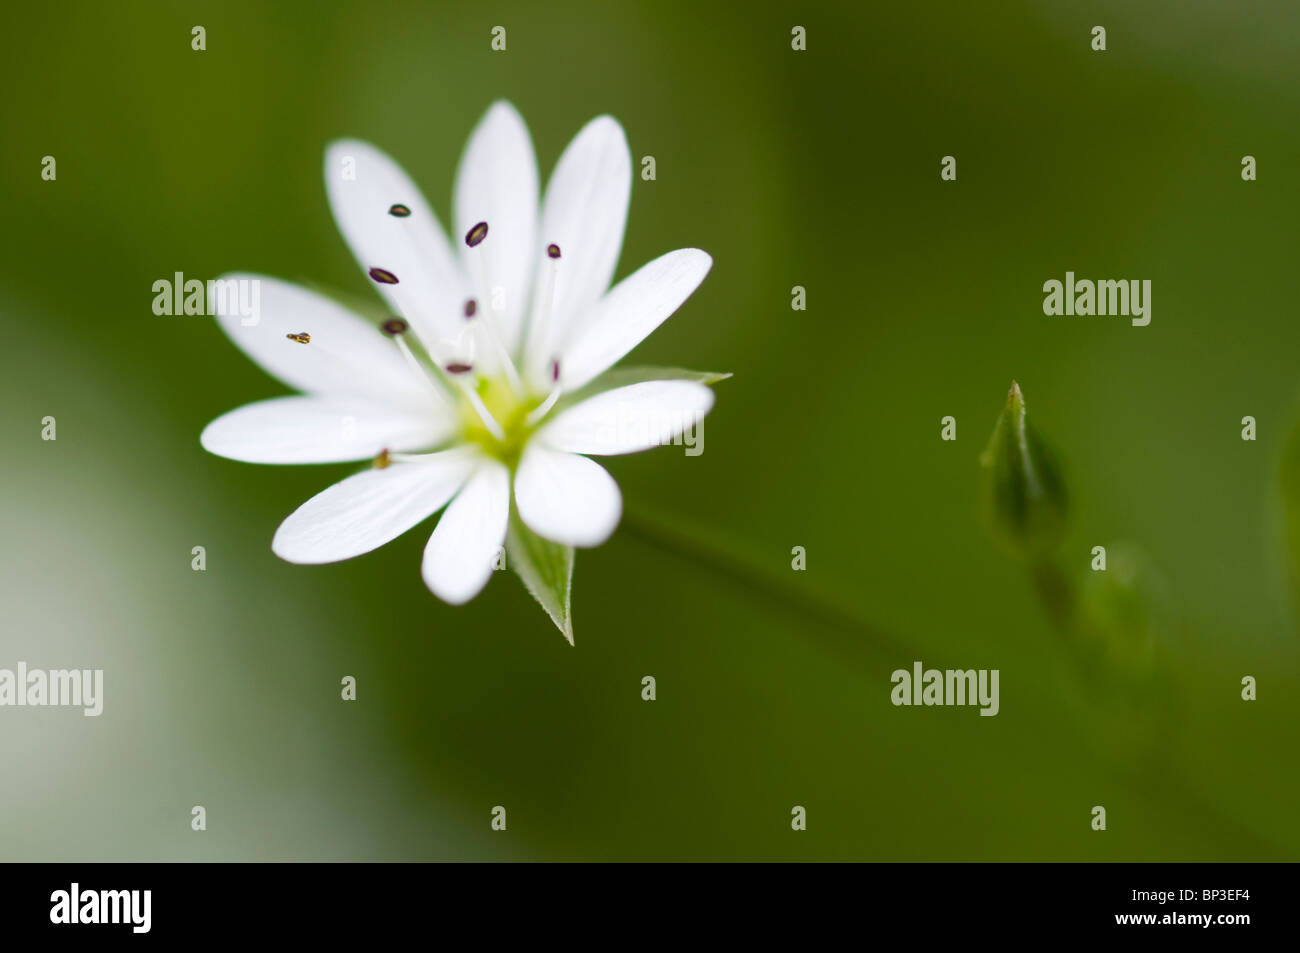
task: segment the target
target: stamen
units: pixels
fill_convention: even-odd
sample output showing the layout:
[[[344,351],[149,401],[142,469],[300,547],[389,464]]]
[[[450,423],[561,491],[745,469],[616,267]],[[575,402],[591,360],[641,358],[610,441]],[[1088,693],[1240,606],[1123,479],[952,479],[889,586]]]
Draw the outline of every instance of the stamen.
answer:
[[[411,211],[409,207],[403,204],[393,204],[388,211],[391,216],[402,218],[408,217],[411,215]]]
[[[466,327],[462,328],[453,340],[444,338],[443,341],[448,344],[451,353],[456,355],[454,361],[471,366],[475,364],[478,351],[478,342],[474,323],[470,322]],[[448,363],[453,361],[451,357],[440,359],[435,357],[443,368]]]
[[[490,315],[490,308],[480,319],[486,328],[502,362],[510,387],[518,397],[523,397],[523,389],[521,380],[515,367]]]
[[[372,467],[376,469],[385,469],[389,467],[392,461],[392,458],[388,449],[384,448],[372,461]]]
[[[497,440],[505,441],[505,432],[486,406],[472,384],[471,379],[467,375],[473,368],[468,364],[451,364],[446,367],[448,373],[454,375],[453,380],[460,384],[465,395],[484,424]]]
[[[287,339],[303,344],[309,344],[312,338],[308,332],[287,333],[286,335]]]
[[[425,325],[416,301],[417,289],[410,285],[399,285],[397,276],[383,269],[373,268],[368,271],[373,279],[382,284],[390,284],[396,286],[388,293],[397,312],[395,316],[381,325],[382,331],[398,342],[400,348],[406,349],[400,338],[412,328],[416,331],[415,338],[423,345],[424,349],[435,365],[442,364],[442,358],[434,353],[431,342],[432,336]],[[445,399],[452,390],[440,373],[433,375],[428,369],[421,367],[421,375],[434,381],[439,399]],[[417,363],[413,355],[407,355],[408,362]],[[411,315],[409,321],[404,315]]]
[[[434,396],[441,402],[446,403],[446,398],[438,382],[430,373],[424,364],[419,361],[411,350],[404,337],[410,325],[403,319],[395,317],[384,322],[381,326],[381,330],[393,340],[408,365],[419,378],[427,383]]]
[[[478,319],[483,324],[503,366],[509,385],[517,397],[522,397],[524,392],[522,382],[496,325],[493,315],[495,309],[492,303],[494,291],[487,270],[486,260],[481,251],[473,257],[474,279],[481,293],[487,293],[489,305],[480,312],[476,299],[469,299],[465,306],[466,319]],[[466,234],[466,243],[471,248],[476,248],[488,234],[487,222],[480,222]]]
[[[542,350],[549,347],[549,329],[558,269],[558,262],[561,256],[560,247],[556,244],[552,243],[547,246],[547,255],[551,262],[551,266],[546,273],[544,290],[540,299],[542,303],[536,325],[531,330],[535,348]],[[558,365],[552,368],[554,374]]]
[[[560,365],[557,358],[552,363],[552,376],[553,387],[545,400],[525,417],[525,425],[532,426],[541,420],[555,405],[562,393],[562,388],[559,383],[560,373]]]

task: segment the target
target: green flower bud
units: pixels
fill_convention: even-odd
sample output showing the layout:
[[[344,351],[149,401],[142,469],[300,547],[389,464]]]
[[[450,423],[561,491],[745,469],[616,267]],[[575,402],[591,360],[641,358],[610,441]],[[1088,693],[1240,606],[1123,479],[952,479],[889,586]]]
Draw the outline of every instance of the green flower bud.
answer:
[[[1023,396],[1017,383],[1013,380],[1005,405],[980,461],[987,474],[986,496],[995,530],[1019,553],[1027,559],[1047,555],[1059,542],[1065,525],[1066,497],[1060,467],[1055,454],[1027,422]]]
[[[1108,546],[1107,567],[1104,571],[1080,570],[1083,580],[1078,601],[1084,632],[1089,635],[1112,671],[1123,671],[1132,674],[1145,672],[1151,667],[1156,647],[1166,628],[1166,601],[1162,584],[1146,554],[1133,543],[1117,542]]]

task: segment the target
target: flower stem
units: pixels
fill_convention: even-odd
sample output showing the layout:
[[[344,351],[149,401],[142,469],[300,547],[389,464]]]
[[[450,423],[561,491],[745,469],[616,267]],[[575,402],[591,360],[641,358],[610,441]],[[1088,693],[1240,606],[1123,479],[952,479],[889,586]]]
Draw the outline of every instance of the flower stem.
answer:
[[[1041,557],[1030,562],[1028,566],[1036,593],[1050,621],[1058,629],[1067,633],[1075,630],[1075,613],[1077,598],[1073,582],[1062,570],[1057,560],[1051,557]]]
[[[741,586],[756,598],[777,603],[797,614],[802,620],[821,624],[837,634],[833,642],[838,649],[859,657],[868,646],[874,654],[887,654],[891,658],[903,657],[916,650],[862,616],[858,610],[824,593],[813,592],[785,577],[784,573],[769,568],[720,541],[708,539],[696,528],[688,532],[672,527],[668,521],[651,514],[647,510],[629,508],[624,514],[622,525],[624,531],[643,541],[707,567],[715,573]]]

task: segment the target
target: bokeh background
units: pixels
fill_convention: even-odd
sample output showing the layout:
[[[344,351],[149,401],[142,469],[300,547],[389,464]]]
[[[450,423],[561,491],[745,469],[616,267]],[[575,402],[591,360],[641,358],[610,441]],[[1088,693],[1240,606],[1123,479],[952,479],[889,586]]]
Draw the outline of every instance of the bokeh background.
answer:
[[[27,4],[7,11],[0,67],[4,229],[0,234],[1,666],[105,668],[106,711],[0,710],[0,857],[7,860],[682,859],[1297,860],[1297,596],[1287,573],[1277,464],[1300,397],[1294,281],[1300,182],[1300,9],[1291,3],[746,4],[302,3]],[[701,290],[632,358],[736,373],[720,386],[700,458],[673,448],[611,461],[629,512],[610,544],[577,557],[573,649],[509,573],[464,609],[441,605],[421,584],[418,559],[432,523],[359,560],[322,568],[290,567],[268,550],[279,520],[352,467],[257,467],[207,456],[197,435],[220,412],[287,391],[244,358],[207,317],[155,317],[152,282],[244,268],[369,296],[325,205],[320,155],[331,138],[371,139],[410,169],[446,222],[455,163],[474,122],[500,96],[515,101],[532,129],[543,178],[578,127],[603,111],[623,122],[635,157],[656,156],[658,180],[636,180],[618,277],[672,247],[702,246],[717,262]],[[1091,546],[1127,542],[1141,552],[1160,596],[1150,609],[1154,660],[1146,670],[1087,669],[1049,621],[1020,562],[996,544],[982,518],[979,457],[1013,376],[1023,386],[1031,417],[1062,452],[1072,505],[1062,564],[1086,574]],[[1001,670],[1001,713],[891,706],[889,674],[912,664]],[[1041,284],[1065,274],[1153,280],[1153,322],[1043,316]],[[1258,157],[1258,182],[1240,180],[1242,155]],[[958,181],[940,182],[941,156],[957,157]],[[341,676],[358,678],[358,701],[340,701]],[[1242,676],[1259,678],[1258,701],[1240,700]],[[942,416],[956,416],[958,441],[939,441]],[[492,806],[508,808],[509,830],[490,831]],[[808,831],[791,831],[791,806],[807,807]],[[1089,49],[1094,24],[1108,28],[1108,51]],[[492,26],[507,27],[507,52],[490,51]],[[58,441],[40,440],[42,416],[57,417]],[[1107,807],[1108,831],[1090,830],[1092,806]],[[207,832],[189,830],[194,804],[207,808]],[[807,27],[808,51],[790,50],[793,25]],[[190,570],[192,546],[207,547],[207,572]],[[1258,418],[1258,441],[1239,439],[1245,414]],[[642,676],[657,677],[658,700],[641,701]],[[191,51],[191,26],[206,27],[207,51]],[[807,311],[790,310],[792,286],[807,288]],[[57,157],[57,181],[41,181],[43,155]],[[791,547],[807,547],[807,571],[791,570]]]

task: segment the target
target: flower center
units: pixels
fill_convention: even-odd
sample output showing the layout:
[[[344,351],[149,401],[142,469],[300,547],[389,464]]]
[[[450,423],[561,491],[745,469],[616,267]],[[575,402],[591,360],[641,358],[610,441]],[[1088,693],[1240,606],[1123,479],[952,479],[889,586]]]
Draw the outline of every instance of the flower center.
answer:
[[[475,408],[468,397],[460,402],[463,438],[513,470],[517,465],[525,444],[536,428],[540,416],[534,413],[547,402],[547,397],[528,394],[523,397],[518,396],[509,381],[503,377],[481,377],[467,384],[499,429],[499,434],[490,429],[479,410]]]
[[[423,342],[429,363],[422,362],[404,340],[410,324],[398,316],[383,323],[382,331],[389,336],[414,372],[427,383],[436,400],[453,402],[461,418],[461,439],[515,470],[527,441],[559,399],[561,393],[559,361],[551,360],[551,392],[539,395],[532,392],[519,373],[489,307],[483,308],[475,297],[468,298],[462,308],[467,330],[456,342]],[[493,288],[481,248],[490,231],[487,221],[480,221],[466,232],[465,244],[470,251],[471,284],[488,293]],[[545,272],[545,286],[538,321],[538,339],[545,348],[557,268],[562,250],[554,242],[545,248],[551,267]],[[504,376],[490,376],[477,367],[473,354],[481,346],[491,355],[485,365],[499,367]],[[399,286],[399,277],[383,268],[369,268],[371,278],[381,284]],[[400,219],[410,215],[409,206],[394,204],[388,213]],[[387,466],[392,458],[386,451],[375,459],[375,466]],[[306,343],[311,338],[305,333],[288,337]],[[449,343],[454,352],[465,352],[463,357],[443,352]]]

